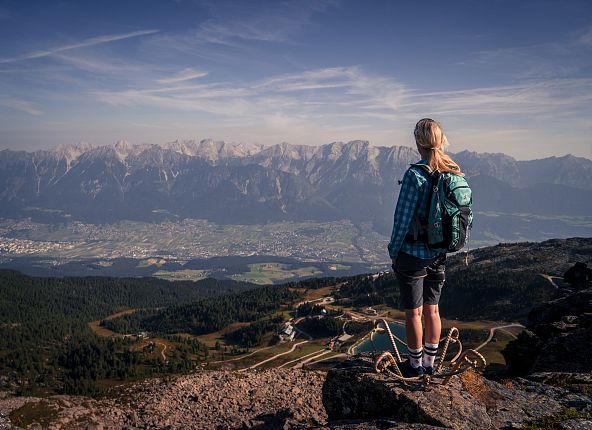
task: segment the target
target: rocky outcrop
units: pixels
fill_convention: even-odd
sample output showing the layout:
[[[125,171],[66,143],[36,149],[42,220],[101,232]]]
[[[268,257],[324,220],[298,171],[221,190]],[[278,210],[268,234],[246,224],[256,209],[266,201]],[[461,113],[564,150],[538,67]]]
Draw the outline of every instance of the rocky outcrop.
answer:
[[[565,408],[571,408],[592,418],[592,398],[590,395],[590,387],[592,387],[592,374],[571,373],[561,372],[541,372],[528,375],[528,378],[517,378],[513,383],[522,390],[538,394],[550,398],[554,399],[558,402]]]
[[[532,310],[528,317],[527,330],[521,333],[517,340],[510,343],[503,352],[508,367],[509,375],[514,376],[525,376],[532,373],[541,372],[555,372],[588,373],[592,372],[592,362],[589,358],[589,347],[592,342],[592,287],[588,284],[583,288],[565,287],[560,289],[558,293],[559,297]]]
[[[560,283],[556,299],[536,307],[529,313],[527,327],[515,341],[510,342],[502,352],[507,364],[507,376],[521,376],[514,381],[524,390],[555,399],[564,407],[583,415],[564,424],[561,428],[592,428],[592,368],[589,349],[592,342],[592,282],[588,277],[589,273],[585,264],[577,264],[566,272],[564,279],[567,283]]]
[[[434,386],[429,392],[418,387],[407,386],[387,375],[372,372],[370,363],[361,357],[356,366],[330,370],[323,387],[323,402],[330,421],[361,419],[369,421],[376,420],[386,420],[395,423],[405,423],[423,428],[481,429],[519,428],[523,423],[530,422],[562,410],[562,405],[551,397],[535,392],[528,392],[488,380],[472,371],[465,372],[461,376],[455,377],[445,386]]]
[[[311,429],[344,430],[405,429],[433,430],[442,428],[465,429],[518,429],[527,424],[563,415],[567,417],[561,421],[561,429],[588,428],[592,423],[585,414],[592,413],[592,401],[588,394],[567,388],[548,384],[557,374],[538,374],[531,379],[518,379],[511,383],[501,384],[485,379],[471,370],[452,378],[448,386],[435,386],[428,391],[412,386],[406,386],[385,375],[372,372],[371,359],[358,357],[327,373],[292,369],[275,369],[243,372],[205,371],[169,379],[152,379],[121,389],[111,398],[97,399],[75,396],[54,396],[46,398],[0,396],[0,429],[29,428],[42,429],[187,429]],[[565,373],[563,379],[574,386],[590,383],[590,378]],[[566,408],[579,413],[565,415]]]
[[[15,403],[13,398],[0,398],[0,411],[4,417],[10,417],[13,424],[32,424],[30,410],[34,411],[40,428],[65,429],[99,428],[156,429],[260,429],[291,428],[299,426],[303,428],[319,427],[326,423],[326,414],[321,401],[321,390],[325,377],[325,373],[285,369],[272,369],[264,371],[234,372],[206,371],[170,379],[150,379],[120,391],[115,398],[98,400],[72,396],[53,396],[47,399],[29,398]]]
[[[569,283],[574,288],[577,290],[585,288],[588,284],[592,283],[592,268],[588,268],[586,263],[581,262],[577,262],[576,264],[565,272],[564,277],[565,281]]]

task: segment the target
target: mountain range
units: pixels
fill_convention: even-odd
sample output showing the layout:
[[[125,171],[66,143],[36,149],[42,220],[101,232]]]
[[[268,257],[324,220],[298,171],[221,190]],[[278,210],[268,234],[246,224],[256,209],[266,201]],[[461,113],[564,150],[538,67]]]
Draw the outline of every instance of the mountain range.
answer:
[[[390,235],[394,207],[399,190],[398,182],[409,164],[420,159],[416,150],[405,146],[380,147],[371,145],[366,141],[336,142],[319,146],[280,144],[269,146],[208,140],[196,141],[191,140],[161,144],[132,144],[122,140],[113,145],[97,146],[86,143],[58,146],[51,149],[32,152],[8,150],[0,150],[0,217],[11,218],[29,217],[45,221],[81,220],[85,222],[102,223],[126,219],[149,221],[183,218],[204,218],[220,223],[264,224],[268,222],[313,220],[318,221],[349,219],[356,223],[371,222],[376,231]],[[506,155],[464,151],[451,155],[461,165],[474,191],[474,210],[501,214],[533,214],[539,216],[584,216],[592,214],[592,160],[570,155],[535,160],[521,161]],[[504,232],[492,230],[491,234],[504,236]]]

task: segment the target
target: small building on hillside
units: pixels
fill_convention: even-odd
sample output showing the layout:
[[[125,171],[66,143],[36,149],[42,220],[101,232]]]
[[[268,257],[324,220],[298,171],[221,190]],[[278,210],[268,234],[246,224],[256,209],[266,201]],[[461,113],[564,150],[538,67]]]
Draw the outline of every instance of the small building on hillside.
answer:
[[[352,335],[347,334],[343,334],[337,339],[339,342],[344,343],[353,337],[352,336]]]
[[[281,340],[286,341],[293,341],[296,335],[296,332],[294,328],[291,323],[292,322],[287,322],[283,327],[280,333],[280,336]]]

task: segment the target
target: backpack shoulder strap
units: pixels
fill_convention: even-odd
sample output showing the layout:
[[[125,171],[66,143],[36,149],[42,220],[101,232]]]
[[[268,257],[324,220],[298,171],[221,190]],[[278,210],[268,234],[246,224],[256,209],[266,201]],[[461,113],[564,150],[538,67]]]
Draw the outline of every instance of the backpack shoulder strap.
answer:
[[[429,165],[421,163],[412,163],[409,165],[416,167],[417,167],[425,171],[430,175],[432,175],[432,173],[434,173],[432,169]]]
[[[417,214],[415,214],[412,220],[411,227],[412,232],[406,235],[405,240],[409,242],[416,242],[419,240],[427,241],[426,230],[427,220],[421,220]],[[433,191],[434,184],[438,184],[439,172],[432,169],[429,165],[421,163],[411,163],[410,167],[416,167],[423,171],[427,174],[429,187],[430,196],[428,198],[428,207],[430,206],[431,198]]]
[[[432,180],[432,188],[436,185],[437,185],[442,174],[440,171],[432,169],[429,165],[421,163],[412,163],[410,164],[412,167],[416,167],[422,170],[427,173],[428,177]]]

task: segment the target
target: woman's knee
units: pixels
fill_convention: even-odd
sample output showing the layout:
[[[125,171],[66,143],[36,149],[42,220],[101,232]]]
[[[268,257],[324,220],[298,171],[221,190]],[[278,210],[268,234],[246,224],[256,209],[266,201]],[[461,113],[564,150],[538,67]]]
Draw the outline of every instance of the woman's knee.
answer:
[[[423,313],[427,319],[438,318],[439,318],[439,310],[438,305],[434,305],[424,304],[423,307]]]
[[[411,319],[420,319],[422,315],[422,307],[417,307],[419,308],[410,309],[406,309],[405,312],[406,317],[408,320]]]

